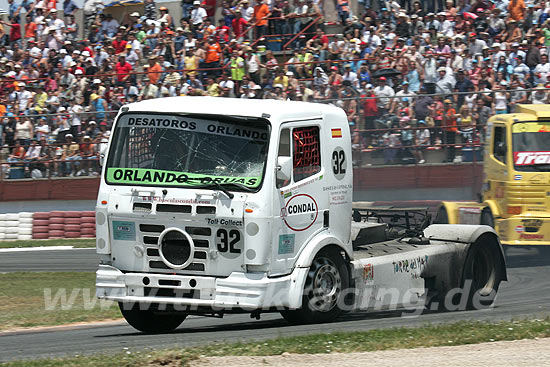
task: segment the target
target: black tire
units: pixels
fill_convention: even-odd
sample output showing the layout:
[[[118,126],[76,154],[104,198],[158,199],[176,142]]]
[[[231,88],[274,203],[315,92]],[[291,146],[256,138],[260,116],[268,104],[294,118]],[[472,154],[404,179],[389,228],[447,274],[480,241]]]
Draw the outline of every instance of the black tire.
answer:
[[[465,262],[462,280],[462,289],[468,290],[467,309],[479,309],[491,307],[494,303],[501,281],[505,278],[502,259],[498,244],[493,236],[485,236],[485,241],[483,238],[472,244],[467,255]]]
[[[494,228],[494,219],[490,209],[486,209],[488,208],[484,209],[483,210],[481,214],[480,223],[482,225],[487,225],[493,228]]]
[[[306,280],[302,302],[302,308],[295,310],[286,310],[280,312],[284,319],[293,324],[302,324],[325,323],[331,322],[337,318],[343,311],[342,307],[345,303],[345,295],[350,283],[348,266],[337,249],[327,249],[318,253],[312,263]]]
[[[141,332],[148,333],[163,333],[175,330],[185,319],[187,315],[185,314],[164,314],[160,312],[154,312],[150,310],[141,310],[138,305],[129,306],[119,301],[119,307],[123,316],[130,325]]]
[[[435,224],[449,224],[449,221],[447,211],[445,207],[444,206],[440,206],[442,207],[439,207],[434,223]]]

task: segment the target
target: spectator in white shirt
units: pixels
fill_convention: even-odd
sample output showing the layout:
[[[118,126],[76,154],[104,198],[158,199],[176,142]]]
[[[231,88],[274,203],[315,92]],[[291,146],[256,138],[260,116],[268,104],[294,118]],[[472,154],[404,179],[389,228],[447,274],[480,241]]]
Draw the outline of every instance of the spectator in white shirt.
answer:
[[[205,9],[201,7],[201,3],[199,0],[195,0],[193,3],[193,8],[191,12],[191,21],[194,26],[198,26],[202,24],[204,22],[204,18],[208,16]]]
[[[376,102],[377,104],[379,116],[383,116],[389,111],[392,99],[395,94],[394,90],[386,84],[386,77],[380,77],[378,82],[378,86],[374,89],[374,93],[377,98]]]

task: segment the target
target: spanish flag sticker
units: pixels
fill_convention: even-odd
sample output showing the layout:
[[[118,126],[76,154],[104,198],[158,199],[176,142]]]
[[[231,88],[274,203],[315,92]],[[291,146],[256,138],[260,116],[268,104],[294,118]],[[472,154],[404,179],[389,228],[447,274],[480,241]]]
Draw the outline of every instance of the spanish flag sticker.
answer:
[[[342,132],[341,128],[333,128],[335,129],[331,129],[332,137],[333,138],[342,138]]]

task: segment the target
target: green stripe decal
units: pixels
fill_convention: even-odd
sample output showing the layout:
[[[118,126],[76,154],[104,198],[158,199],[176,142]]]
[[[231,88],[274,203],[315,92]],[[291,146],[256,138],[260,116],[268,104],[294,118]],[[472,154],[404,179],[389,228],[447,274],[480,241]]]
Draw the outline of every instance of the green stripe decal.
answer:
[[[258,187],[261,181],[261,177],[245,177],[223,176],[217,176],[189,173],[185,172],[169,171],[150,169],[124,168],[107,168],[107,183],[126,184],[148,185],[161,186],[176,186],[189,187],[207,185],[216,182],[221,184],[226,183],[235,183],[244,185],[250,188],[254,188]]]

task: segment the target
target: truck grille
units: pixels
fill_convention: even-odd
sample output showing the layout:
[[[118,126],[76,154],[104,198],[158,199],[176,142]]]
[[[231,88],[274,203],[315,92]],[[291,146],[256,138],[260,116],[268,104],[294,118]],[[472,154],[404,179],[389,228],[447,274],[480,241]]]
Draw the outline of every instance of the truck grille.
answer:
[[[545,188],[541,186],[529,185],[508,185],[508,205],[544,205],[546,198],[546,192]]]
[[[208,259],[208,251],[210,244],[211,229],[207,227],[188,226],[183,229],[192,237],[195,246],[195,250],[193,254],[193,260],[188,266],[177,272],[205,272],[206,268],[206,263]],[[146,249],[146,255],[147,263],[151,269],[158,269],[173,273],[175,270],[167,266],[160,257],[158,245],[159,235],[166,227],[162,225],[150,224],[139,224],[141,234],[141,238]]]

